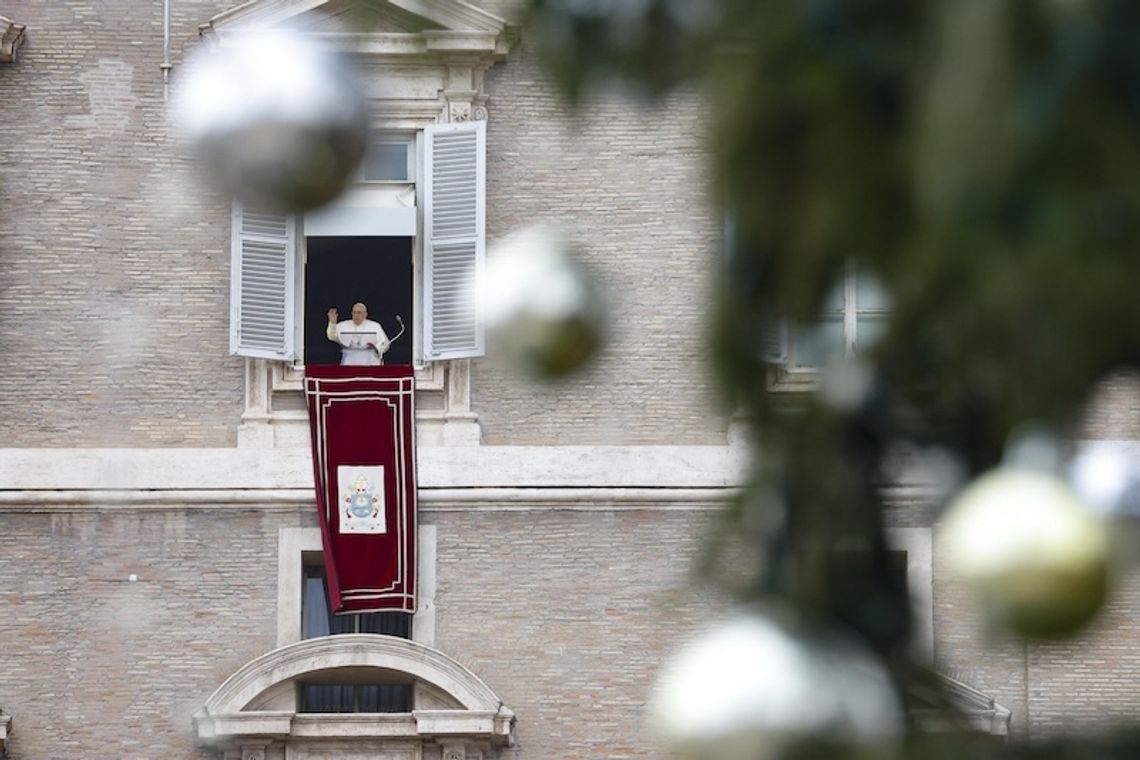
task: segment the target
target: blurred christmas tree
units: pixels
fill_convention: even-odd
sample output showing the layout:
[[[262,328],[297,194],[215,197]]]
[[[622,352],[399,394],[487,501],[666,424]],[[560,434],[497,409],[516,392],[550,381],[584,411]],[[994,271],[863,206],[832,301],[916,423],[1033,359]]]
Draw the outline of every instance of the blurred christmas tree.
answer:
[[[764,561],[741,595],[787,611],[778,629],[813,653],[836,629],[853,630],[891,674],[900,694],[909,693],[922,673],[908,665],[908,596],[891,571],[882,524],[881,484],[902,450],[923,452],[978,482],[952,499],[948,548],[964,578],[978,588],[993,622],[1028,637],[1068,636],[1094,614],[1106,591],[1107,531],[1047,465],[1010,460],[1009,441],[1028,428],[1068,441],[1093,385],[1111,373],[1140,366],[1140,313],[1133,290],[1140,275],[1140,52],[1135,40],[1140,4],[1126,0],[531,0],[530,32],[549,72],[572,101],[615,80],[653,97],[677,85],[699,87],[707,97],[716,188],[732,232],[715,327],[715,365],[729,397],[743,409],[758,442],[753,478],[728,515],[734,531],[756,544]],[[789,334],[811,337],[831,291],[854,273],[881,288],[892,317],[876,343],[848,349],[846,360],[824,369],[819,389],[789,401],[768,389]],[[984,745],[960,735],[925,736],[914,729],[896,752],[910,757],[1140,757],[1140,740],[1119,734],[1032,747]],[[692,751],[702,757],[781,757],[760,729],[738,744]],[[839,757],[833,741],[859,743],[858,731],[818,746],[787,744],[786,756]]]

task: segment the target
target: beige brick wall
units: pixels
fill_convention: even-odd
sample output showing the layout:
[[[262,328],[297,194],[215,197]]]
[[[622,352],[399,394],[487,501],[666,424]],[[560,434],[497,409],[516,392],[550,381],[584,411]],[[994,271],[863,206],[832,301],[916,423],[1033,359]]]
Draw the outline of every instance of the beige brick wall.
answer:
[[[523,224],[539,221],[563,225],[580,245],[580,260],[597,275],[611,309],[609,341],[597,361],[571,382],[541,387],[524,383],[491,362],[478,362],[473,372],[473,398],[488,443],[656,443],[724,444],[726,419],[714,411],[708,337],[713,277],[721,257],[721,228],[707,194],[707,155],[699,97],[680,93],[658,108],[642,107],[620,96],[598,97],[573,114],[567,111],[539,72],[525,40],[510,61],[493,69],[487,76],[490,117],[488,137],[488,239],[490,243]]]
[[[255,512],[211,512],[101,513],[88,511],[69,514],[0,513],[0,707],[13,716],[14,730],[9,749],[13,760],[210,757],[193,749],[190,718],[213,690],[234,670],[275,644],[276,517],[270,520]],[[137,573],[138,582],[128,583],[128,574]]]
[[[1140,438],[1140,374],[1121,372],[1108,376],[1093,388],[1083,413],[1078,435],[1082,439],[1100,439],[1119,440]]]
[[[1078,637],[1070,641],[1036,645],[1029,648],[1028,708],[1034,737],[1135,723],[1140,711],[1140,575],[1132,570],[1119,580],[1097,619]]]
[[[311,512],[279,513],[215,509],[153,512],[127,511],[60,514],[0,513],[0,706],[15,719],[10,749],[12,759],[212,757],[194,749],[190,717],[237,667],[275,646],[277,535],[279,527],[315,524]],[[506,756],[523,759],[657,757],[645,731],[642,704],[662,656],[712,614],[718,604],[694,596],[688,572],[704,519],[699,512],[590,512],[436,514],[425,520],[438,526],[437,647],[477,673],[518,714],[519,748]]]
[[[646,731],[643,705],[658,667],[666,653],[724,612],[721,602],[695,596],[690,572],[706,517],[683,512],[617,513],[600,510],[596,513],[449,514],[437,516],[439,561],[437,646],[474,669],[518,715],[519,758],[660,758]]]
[[[0,69],[0,101],[6,105],[0,128],[0,346],[6,362],[0,372],[0,416],[7,446],[230,445],[234,440],[241,399],[241,363],[228,357],[228,219],[226,202],[190,193],[185,182],[190,163],[178,157],[167,134],[162,99],[162,4],[124,0],[39,1],[8,9],[27,27],[27,41],[17,63]],[[172,45],[176,62],[183,46],[196,37],[196,25],[227,5],[223,2],[175,2]]]

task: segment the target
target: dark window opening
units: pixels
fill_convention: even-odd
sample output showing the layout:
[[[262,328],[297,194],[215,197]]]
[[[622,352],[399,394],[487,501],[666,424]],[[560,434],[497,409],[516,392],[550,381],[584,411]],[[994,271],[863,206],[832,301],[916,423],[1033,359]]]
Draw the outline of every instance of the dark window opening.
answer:
[[[411,686],[406,684],[301,684],[300,712],[311,713],[381,713],[410,712],[412,708],[411,701]]]
[[[384,356],[384,364],[411,364],[413,345],[413,237],[308,237],[306,243],[305,284],[303,327],[304,359],[306,364],[340,364],[341,348],[326,337],[328,309],[337,308],[339,320],[351,319],[351,308],[357,301],[366,304],[369,319],[379,323],[391,340],[401,331],[396,315],[401,317],[407,329]]]
[[[331,635],[355,633],[371,633],[410,638],[412,614],[402,612],[363,613],[338,615],[332,613],[329,606],[325,570],[323,566],[305,565],[303,578],[302,621],[302,637],[306,639]],[[309,683],[300,685],[300,712],[348,713],[355,712],[409,712],[412,706],[412,685],[404,683]]]

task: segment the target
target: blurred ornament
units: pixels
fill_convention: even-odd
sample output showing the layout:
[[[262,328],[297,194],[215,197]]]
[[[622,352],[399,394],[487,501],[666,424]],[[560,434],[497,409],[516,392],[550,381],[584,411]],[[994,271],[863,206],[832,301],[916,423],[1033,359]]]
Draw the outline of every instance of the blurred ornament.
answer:
[[[990,620],[1031,638],[1073,634],[1098,611],[1107,595],[1109,543],[1106,529],[1063,481],[1047,473],[1003,466],[980,477],[959,494],[947,510],[939,539],[950,567],[976,594]]]
[[[488,254],[485,285],[487,326],[493,350],[524,371],[541,378],[552,378],[564,375],[578,368],[594,354],[602,341],[604,321],[601,301],[595,283],[571,260],[569,243],[561,234],[549,228],[533,226],[512,234],[495,245]]]
[[[1140,482],[1140,473],[1125,450],[1111,443],[1097,444],[1090,445],[1075,456],[1071,464],[1069,480],[1077,494],[1097,513],[1106,517],[1136,516],[1132,512],[1131,496]]]
[[[185,75],[175,97],[174,112],[178,125],[214,185],[250,206],[278,212],[297,212],[322,206],[340,194],[364,155],[368,132],[368,111],[363,91],[349,63],[291,31],[275,30],[248,34],[232,46],[199,49],[185,67]]]
[[[802,641],[763,615],[751,614],[730,621],[690,644],[663,668],[650,703],[650,721],[662,744],[682,757],[706,760],[761,760],[779,756],[789,749],[810,744],[831,747],[830,757],[842,756],[841,748],[859,749],[871,757],[875,749],[888,750],[896,743],[904,727],[900,705],[888,675],[874,656],[847,639]]]

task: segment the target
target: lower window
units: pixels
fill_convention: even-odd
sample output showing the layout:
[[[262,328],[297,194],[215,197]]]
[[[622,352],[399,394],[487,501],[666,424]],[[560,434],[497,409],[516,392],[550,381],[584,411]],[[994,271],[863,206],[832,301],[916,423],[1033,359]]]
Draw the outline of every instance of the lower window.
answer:
[[[302,635],[305,639],[341,634],[368,633],[411,638],[411,614],[400,612],[333,614],[329,606],[325,570],[323,566],[305,565],[303,574]],[[410,683],[391,682],[345,683],[330,679],[300,684],[299,711],[313,713],[386,713],[411,711],[412,703],[412,687]]]

